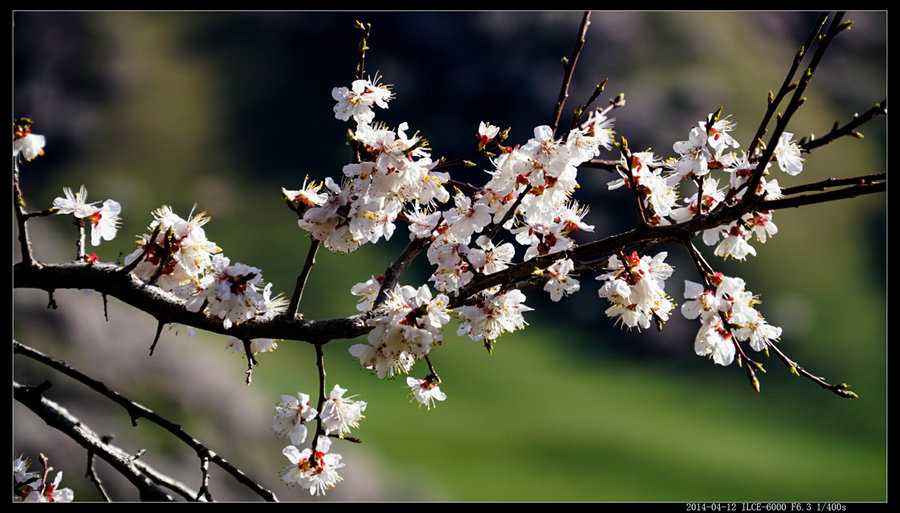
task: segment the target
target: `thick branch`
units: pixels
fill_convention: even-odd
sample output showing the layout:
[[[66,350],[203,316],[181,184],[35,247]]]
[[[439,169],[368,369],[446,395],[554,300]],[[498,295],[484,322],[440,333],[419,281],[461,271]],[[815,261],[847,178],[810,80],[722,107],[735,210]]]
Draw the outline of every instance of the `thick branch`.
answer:
[[[277,501],[274,493],[264,488],[230,463],[183,430],[181,426],[159,415],[148,408],[125,397],[119,393],[109,388],[103,383],[88,376],[73,368],[63,361],[53,358],[14,340],[13,344],[14,352],[33,359],[69,376],[92,389],[125,409],[131,418],[133,427],[137,425],[137,419],[144,418],[160,426],[182,441],[197,453],[199,457],[207,459],[217,465],[241,483],[245,485],[266,500]]]
[[[70,437],[85,449],[102,458],[138,488],[141,500],[166,501],[172,501],[172,497],[159,487],[141,470],[135,465],[134,458],[120,448],[104,442],[101,437],[56,403],[43,397],[39,389],[24,386],[14,382],[14,398],[35,413],[49,425]]]
[[[354,338],[367,332],[364,315],[360,314],[344,318],[310,321],[299,319],[276,318],[269,321],[250,321],[225,329],[222,320],[202,312],[190,312],[185,306],[185,301],[172,294],[144,282],[133,275],[120,273],[120,268],[112,264],[95,263],[39,264],[30,266],[22,262],[14,265],[14,287],[49,290],[60,289],[92,289],[120,300],[151,315],[161,323],[177,323],[241,339],[270,338],[322,343],[341,338]]]

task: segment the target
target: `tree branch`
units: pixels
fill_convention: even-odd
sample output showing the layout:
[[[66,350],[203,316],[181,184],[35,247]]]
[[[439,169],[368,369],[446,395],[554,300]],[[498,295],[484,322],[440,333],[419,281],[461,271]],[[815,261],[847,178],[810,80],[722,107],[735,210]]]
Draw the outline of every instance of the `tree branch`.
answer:
[[[140,469],[135,465],[134,458],[121,449],[105,442],[82,422],[56,403],[47,399],[42,396],[42,389],[24,386],[14,381],[14,398],[35,413],[50,426],[67,435],[87,450],[99,456],[112,466],[139,490],[140,500],[163,501],[172,501],[172,497],[160,488]]]
[[[125,409],[130,416],[132,425],[136,427],[138,418],[144,418],[168,431],[197,453],[198,457],[213,462],[241,483],[246,486],[266,500],[277,501],[274,493],[266,489],[250,478],[242,471],[232,465],[189,434],[179,425],[163,417],[146,407],[127,398],[108,387],[103,383],[90,377],[75,369],[63,361],[49,356],[19,342],[14,340],[13,345],[14,353],[26,356],[70,377],[83,384]]]

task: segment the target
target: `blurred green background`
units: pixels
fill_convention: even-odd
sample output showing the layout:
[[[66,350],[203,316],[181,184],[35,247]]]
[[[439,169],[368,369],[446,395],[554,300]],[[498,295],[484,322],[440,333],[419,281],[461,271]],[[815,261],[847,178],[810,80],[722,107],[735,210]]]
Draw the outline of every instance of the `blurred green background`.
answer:
[[[432,357],[449,399],[429,412],[408,404],[404,380],[382,381],[362,370],[341,339],[325,346],[329,379],[369,402],[358,445],[335,444],[347,464],[344,481],[324,500],[635,501],[885,501],[887,495],[886,194],[775,213],[779,233],[744,263],[723,262],[703,248],[714,267],[743,277],[763,301],[759,310],[783,329],[782,348],[794,361],[831,382],[848,382],[861,398],[849,402],[789,374],[776,358],[767,361],[760,394],[751,389],[741,368],[719,368],[692,353],[696,325],[674,316],[662,332],[626,333],[606,318],[593,276],[582,276],[582,292],[556,305],[536,292],[529,293],[529,329],[500,337],[493,354],[449,328]],[[357,58],[354,19],[373,23],[366,68],[392,85],[397,98],[377,117],[393,127],[404,121],[431,141],[434,156],[452,158],[472,151],[479,120],[511,128],[511,144],[525,143],[535,126],[548,123],[562,79],[560,59],[571,54],[581,12],[382,13],[14,12],[14,115],[30,116],[47,139],[46,155],[22,166],[22,186],[30,208],[46,208],[65,186],[87,185],[90,200],[117,199],[123,206],[120,236],[96,249],[104,262],[130,252],[157,207],[167,204],[186,217],[195,203],[212,217],[206,233],[232,260],[262,268],[265,279],[289,295],[309,244],[280,198],[280,187],[298,188],[305,178],[337,177],[349,157],[345,124],[333,118],[331,88],[352,82]],[[223,336],[165,333],[156,354],[146,357],[156,323],[110,300],[110,322],[104,322],[101,298],[58,291],[59,310],[46,310],[46,295],[15,290],[15,338],[61,357],[86,372],[109,373],[110,386],[179,422],[288,501],[309,497],[278,482],[283,443],[268,429],[271,407],[282,394],[315,393],[313,348],[289,340],[261,358],[251,387],[243,386],[245,364],[238,354],[225,354]],[[615,112],[617,130],[634,147],[672,156],[671,145],[720,105],[738,124],[734,134],[745,148],[765,109],[766,93],[780,87],[795,51],[807,36],[816,13],[594,12],[563,120],[608,76],[604,102],[623,91],[628,104]],[[886,97],[886,12],[848,13],[855,25],[832,44],[790,129],[798,136],[821,134]],[[300,310],[309,318],[341,317],[355,312],[350,286],[382,272],[407,239],[402,227],[390,242],[340,256],[321,250]],[[881,118],[863,127],[865,139],[842,140],[809,154],[801,176],[776,175],[782,185],[886,171],[886,120]],[[101,401],[59,385],[51,391],[85,406],[83,420],[114,432],[125,446],[150,447],[146,459],[198,486],[199,473],[184,449],[149,426],[129,427],[122,411],[89,409]],[[84,452],[35,425],[32,414],[15,406],[13,453],[48,454],[80,501],[98,497],[82,476]],[[630,194],[606,190],[607,174],[582,170],[580,198],[591,203],[596,238],[630,228]],[[35,255],[46,262],[68,261],[75,255],[72,225],[59,217],[34,221]],[[684,279],[697,280],[685,254],[671,246],[669,260],[677,269],[666,290],[680,303]],[[15,378],[32,385],[47,372],[16,356]],[[431,270],[421,256],[402,282],[422,284]],[[218,498],[254,499],[244,491],[227,489]],[[108,477],[125,499],[134,491]]]

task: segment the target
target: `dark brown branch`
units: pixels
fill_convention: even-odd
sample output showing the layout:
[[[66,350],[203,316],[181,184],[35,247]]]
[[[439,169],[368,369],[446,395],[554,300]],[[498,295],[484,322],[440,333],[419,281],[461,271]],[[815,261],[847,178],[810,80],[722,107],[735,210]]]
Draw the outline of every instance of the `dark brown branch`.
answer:
[[[831,42],[838,34],[850,25],[841,22],[844,13],[837,13],[828,31],[818,39],[818,45],[809,65],[803,75],[797,82],[791,99],[788,103],[783,114],[779,116],[774,129],[770,137],[769,144],[765,149],[754,171],[746,184],[745,201],[759,201],[763,199],[757,192],[757,188],[774,154],[781,136],[785,131],[793,115],[805,101],[804,93],[813,75]]]
[[[573,50],[571,59],[564,59],[564,78],[550,125],[554,135],[558,127],[559,121],[563,107],[568,96],[568,92],[575,66],[583,48],[587,31],[590,24],[591,11],[586,11],[583,16],[580,31]]]
[[[270,338],[322,343],[335,339],[356,337],[369,331],[363,314],[343,318],[311,321],[300,319],[285,319],[280,317],[267,321],[250,321],[225,329],[221,319],[208,315],[202,311],[192,312],[185,307],[185,300],[149,284],[132,275],[121,275],[119,267],[111,264],[97,263],[90,265],[79,263],[26,265],[21,262],[14,266],[14,287],[48,290],[61,289],[91,289],[118,299],[156,318],[158,322],[180,324],[241,339]]]
[[[801,367],[788,357],[774,344],[770,342],[767,348],[771,348],[782,361],[795,375],[804,377],[814,382],[823,388],[831,391],[837,395],[849,399],[858,398],[858,395],[849,390],[850,386],[844,383],[838,384],[831,384],[825,381],[822,377],[816,376]]]
[[[326,395],[326,374],[324,360],[324,350],[321,344],[315,344],[316,358],[316,365],[318,373],[318,386],[319,392],[317,402],[316,410],[322,413],[324,402],[327,400]],[[325,435],[325,430],[323,426],[322,416],[320,413],[316,418],[316,430],[311,445],[312,454],[315,455],[318,444],[319,435]]]
[[[881,115],[887,115],[886,98],[882,102],[878,103],[861,115],[854,114],[853,119],[843,126],[839,127],[837,121],[829,133],[824,136],[818,138],[810,137],[810,140],[803,142],[799,145],[802,151],[810,152],[814,149],[828,144],[840,137],[851,135],[857,137],[863,137],[855,129]]]
[[[598,99],[604,90],[608,79],[604,78],[602,82],[596,86],[594,91],[585,103],[577,108],[573,114],[573,118],[570,130],[574,130],[579,124],[585,112],[589,110],[591,104]]]
[[[315,263],[315,259],[318,248],[321,242],[314,238],[310,238],[310,245],[304,265],[296,281],[296,285],[287,309],[284,314],[287,318],[292,319],[296,317],[302,295],[304,289],[310,272],[312,267]]]
[[[531,191],[531,184],[528,183],[510,207],[506,211],[500,221],[493,224],[486,232],[487,240],[492,240],[503,226],[515,215],[518,208],[524,199]]]
[[[160,426],[194,450],[201,458],[205,457],[220,467],[238,481],[246,486],[265,499],[272,501],[277,500],[274,493],[264,488],[182,429],[181,426],[163,417],[146,407],[129,399],[117,392],[109,388],[105,384],[86,375],[62,361],[44,354],[19,342],[14,340],[13,345],[14,353],[26,356],[66,375],[85,385],[125,409],[129,415],[133,426],[137,426],[137,420],[142,417]]]
[[[133,457],[121,449],[105,442],[93,431],[82,422],[56,403],[43,397],[39,390],[14,382],[14,398],[35,413],[50,426],[64,434],[89,451],[101,457],[121,474],[138,489],[141,500],[160,501],[173,501],[172,497],[160,488],[142,471],[136,467]]]
[[[815,191],[824,191],[830,188],[872,184],[886,181],[886,173],[873,173],[873,174],[844,178],[830,178],[817,182],[813,182],[781,189],[782,196],[788,196],[802,192]]]
[[[750,143],[747,151],[749,156],[752,156],[758,144],[761,140],[772,117],[777,110],[778,106],[783,99],[790,91],[794,89],[795,85],[792,85],[793,78],[802,60],[816,39],[827,19],[827,13],[822,13],[817,21],[804,45],[796,53],[785,79],[781,87],[775,96],[770,92],[767,108],[756,133]]]
[[[95,486],[103,499],[107,502],[112,502],[96,472],[94,464],[95,460],[95,454],[92,450],[88,450],[86,475]]]
[[[427,238],[415,238],[408,244],[383,275],[381,286],[374,302],[372,310],[376,310],[386,301],[388,292],[394,289],[403,273],[413,260],[429,241]]]
[[[22,261],[30,265],[33,261],[30,243],[26,226],[26,222],[29,216],[25,208],[25,202],[20,189],[19,180],[18,167],[14,156],[14,173],[13,177],[14,185],[14,204],[18,233],[19,244],[21,253]]]

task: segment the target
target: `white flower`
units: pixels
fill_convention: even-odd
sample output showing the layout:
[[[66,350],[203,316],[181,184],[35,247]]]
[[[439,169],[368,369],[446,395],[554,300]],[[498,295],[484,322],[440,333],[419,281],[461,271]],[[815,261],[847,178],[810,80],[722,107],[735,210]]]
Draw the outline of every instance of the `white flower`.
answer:
[[[43,135],[29,133],[22,137],[14,140],[13,145],[13,156],[16,160],[20,156],[26,160],[30,161],[39,156],[44,154],[45,138]]]
[[[260,269],[239,263],[230,264],[230,259],[220,254],[212,256],[212,264],[209,274],[203,276],[184,306],[189,310],[196,312],[205,306],[207,313],[223,320],[224,329],[257,317],[269,317],[280,308],[280,300],[274,309],[269,299],[259,291],[262,275]]]
[[[310,495],[321,495],[344,479],[336,471],[344,466],[341,455],[327,452],[331,446],[331,440],[324,436],[319,436],[317,440],[315,454],[311,448],[304,449],[302,452],[293,444],[284,448],[283,453],[292,464],[285,468],[282,475],[283,481],[290,484],[295,484],[310,491]]]
[[[425,405],[427,410],[436,405],[434,401],[444,401],[446,398],[446,394],[442,392],[437,384],[430,379],[418,379],[411,376],[407,378],[407,385],[411,390],[410,395],[414,397],[420,406]]]
[[[407,210],[404,214],[409,223],[408,227],[410,234],[410,239],[431,237],[435,229],[442,218],[442,213],[439,211],[430,212],[421,210],[419,200],[414,200],[413,210]]]
[[[374,80],[355,80],[349,89],[347,87],[333,88],[332,97],[337,103],[334,107],[335,118],[346,122],[352,117],[359,124],[371,123],[375,114],[371,106],[375,105],[384,109],[388,108],[388,101],[393,97],[388,87],[377,84],[378,80],[377,75]]]
[[[357,310],[364,312],[369,311],[372,307],[383,282],[383,274],[377,277],[373,276],[369,280],[355,284],[351,289],[352,294],[361,298],[357,302]]]
[[[282,394],[282,400],[274,408],[275,413],[272,423],[272,429],[277,432],[279,436],[288,437],[293,445],[303,444],[307,436],[307,428],[305,424],[315,418],[318,413],[316,409],[310,406],[309,395],[298,392],[297,397]]]
[[[32,480],[40,478],[40,473],[29,471],[31,463],[30,460],[22,455],[13,460],[13,464],[14,484],[23,484],[31,482]]]
[[[479,140],[478,147],[480,151],[482,149],[499,134],[499,127],[490,124],[483,121],[479,123],[478,135]]]
[[[552,301],[557,302],[564,296],[580,290],[580,285],[579,281],[569,276],[574,267],[574,262],[570,259],[562,259],[557,261],[546,270],[549,278],[543,289],[549,293]]]
[[[701,322],[706,322],[712,317],[717,316],[720,310],[724,311],[728,308],[723,299],[719,298],[710,291],[705,289],[701,284],[685,280],[684,297],[689,300],[682,304],[681,310],[684,317],[688,319],[694,319],[701,316]]]
[[[494,246],[491,240],[482,234],[476,241],[480,249],[471,249],[467,255],[468,261],[477,269],[486,275],[495,273],[507,268],[509,263],[514,256],[515,248],[511,243],[504,243],[499,246]]]
[[[634,252],[630,255],[626,255],[623,263],[616,255],[612,255],[606,268],[610,271],[596,278],[606,282],[597,293],[608,300],[612,305],[606,310],[607,317],[616,318],[630,328],[639,327],[646,330],[653,321],[658,327],[668,319],[669,313],[674,307],[664,290],[664,282],[673,273],[673,268],[665,262],[667,252],[661,252],[652,258],[648,256],[640,257]]]
[[[309,182],[308,174],[300,190],[289,190],[282,187],[282,193],[285,199],[292,202],[296,202],[308,207],[319,206],[323,204],[327,198],[327,195],[319,192],[324,183]]]
[[[767,239],[779,232],[777,226],[772,222],[773,214],[771,211],[765,211],[763,212],[756,212],[742,216],[742,219],[746,224],[752,235],[756,235],[757,239],[760,243],[765,243]]]
[[[121,220],[118,214],[122,211],[119,203],[108,198],[101,207],[86,217],[91,226],[91,242],[93,246],[99,246],[101,239],[109,241],[115,238]]]
[[[696,127],[691,130],[689,140],[674,142],[673,149],[682,156],[674,165],[675,170],[678,175],[684,177],[705,176],[709,171],[709,161],[712,157],[706,146],[708,138],[705,129],[700,127]]]
[[[94,204],[86,202],[87,191],[83,184],[77,193],[73,193],[71,188],[65,187],[63,189],[65,197],[58,197],[53,200],[53,208],[57,209],[56,214],[60,215],[67,214],[71,214],[75,217],[81,219],[89,216],[97,210]]]
[[[732,334],[726,331],[720,318],[718,316],[711,317],[709,322],[703,322],[699,331],[695,339],[695,353],[699,356],[706,356],[712,359],[718,365],[727,366],[732,363],[735,355],[735,345]]]
[[[367,402],[355,400],[351,397],[346,398],[342,397],[347,390],[336,384],[331,391],[329,397],[322,406],[322,410],[320,417],[326,429],[326,435],[336,431],[342,439],[345,433],[350,433],[350,428],[358,428],[358,422],[364,417],[363,412],[366,408]]]
[[[478,232],[491,223],[492,217],[490,209],[486,204],[480,203],[473,204],[471,198],[459,193],[454,197],[455,207],[450,209],[444,213],[444,218],[447,222],[449,226],[449,233],[454,236],[460,239],[464,239]]]
[[[709,133],[708,142],[709,146],[713,148],[717,156],[722,154],[728,147],[737,148],[741,145],[728,133],[734,130],[735,125],[730,121],[730,115],[716,121],[708,132]],[[707,130],[706,121],[701,121],[699,125],[703,130]]]
[[[714,254],[724,258],[731,257],[740,260],[744,260],[748,254],[756,256],[756,250],[748,242],[749,235],[743,229],[741,222],[734,222],[729,227],[721,232],[724,236],[722,240],[714,250]]]
[[[778,339],[781,336],[782,328],[768,324],[761,314],[753,310],[756,315],[747,315],[747,320],[733,319],[733,322],[737,325],[734,334],[740,340],[745,341],[749,341],[750,346],[757,351],[761,351],[765,350],[772,340]]]
[[[379,378],[392,377],[401,373],[408,373],[416,361],[424,357],[430,352],[432,345],[440,343],[442,338],[440,331],[450,318],[446,305],[449,301],[448,297],[441,293],[433,298],[427,284],[417,289],[410,286],[403,286],[387,292],[387,298],[384,304],[386,312],[366,322],[374,328],[368,334],[367,343],[350,346],[349,352],[358,359],[363,367],[374,371]]]
[[[796,143],[791,141],[793,134],[788,132],[783,132],[779,140],[773,155],[782,171],[790,175],[795,176],[799,174],[803,168],[803,160],[800,156],[801,152]]]
[[[20,156],[29,162],[38,156],[45,154],[43,150],[46,142],[45,137],[31,132],[31,126],[33,123],[29,118],[19,118],[14,122],[13,139],[13,153],[14,161],[17,165]]]
[[[143,234],[138,241],[139,247],[124,260],[127,266],[143,255],[143,259],[137,265],[133,271],[135,275],[144,280],[148,280],[160,270],[161,274],[156,283],[160,288],[175,293],[184,299],[194,292],[194,286],[183,286],[187,283],[196,284],[212,267],[212,256],[222,251],[217,245],[207,239],[203,227],[210,219],[205,212],[189,216],[189,220],[182,219],[167,206],[163,206],[153,212],[154,220],[148,227],[151,232],[158,228],[159,233],[149,249],[151,234]]]

